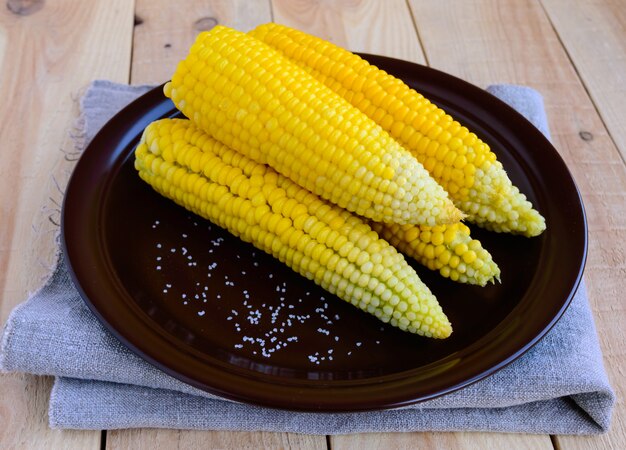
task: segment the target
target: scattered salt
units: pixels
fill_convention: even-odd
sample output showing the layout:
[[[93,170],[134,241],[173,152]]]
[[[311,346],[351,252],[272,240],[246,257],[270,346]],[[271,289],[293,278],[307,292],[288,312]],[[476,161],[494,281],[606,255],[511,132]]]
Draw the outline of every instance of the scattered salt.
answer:
[[[290,343],[298,342],[298,336],[289,336],[289,330],[296,325],[303,324],[312,318],[311,314],[281,314],[285,310],[294,310],[296,304],[303,302],[303,298],[297,298],[287,291],[287,282],[279,282],[275,287],[275,291],[278,295],[273,299],[279,303],[270,304],[263,303],[261,308],[257,308],[254,302],[249,302],[252,294],[246,289],[241,290],[242,305],[247,314],[242,314],[242,318],[247,322],[247,328],[254,326],[263,337],[242,336],[241,343],[234,344],[234,348],[241,349],[245,347],[246,343],[253,346],[250,350],[253,355],[259,354],[265,358],[270,358],[274,353],[285,349]],[[320,295],[318,305],[314,310],[313,320],[323,320],[324,326],[317,328],[316,332],[330,337],[335,343],[341,339],[333,331],[333,327],[336,321],[340,320],[340,315],[331,313],[330,306],[325,297]],[[203,303],[208,303],[207,293],[210,287],[196,282],[196,292],[181,293],[181,299],[184,305],[188,304],[187,299],[192,296],[196,299],[202,299]],[[330,348],[321,354],[317,352],[307,356],[310,362],[317,365],[325,361],[333,361],[334,349]],[[213,272],[219,264],[214,261],[207,265],[207,279],[214,275],[223,277],[223,286],[235,287],[235,281],[218,272]],[[171,254],[179,252],[185,258],[188,267],[196,267],[197,263],[186,246],[170,247]],[[209,241],[212,247],[206,250],[209,253],[218,253],[224,251],[217,248],[226,240],[220,237]],[[241,325],[233,320],[240,314],[236,309],[232,309],[226,320],[233,322],[234,328],[238,333],[242,332]],[[256,253],[252,251],[252,257],[248,263],[255,267],[260,267],[260,262],[256,260]],[[271,330],[263,331],[262,327],[268,320],[275,325]],[[172,287],[171,283],[166,283],[162,293],[167,293]],[[242,276],[247,276],[247,269],[244,267],[239,270]],[[206,310],[201,310],[196,313],[201,317],[206,315]],[[245,259],[241,254],[235,254],[236,260]],[[216,293],[213,301],[221,299],[221,294]],[[305,291],[304,296],[313,296],[311,291]],[[363,342],[354,342],[355,347],[361,347]],[[270,279],[275,279],[274,274],[270,273],[266,275]],[[157,255],[156,261],[163,261],[162,255]],[[159,249],[164,248],[160,242],[155,245]],[[187,233],[181,233],[182,238],[188,238]],[[156,270],[162,270],[162,265],[157,265]],[[152,227],[155,228],[159,221],[155,221]],[[194,226],[198,226],[198,222],[193,222]],[[380,344],[380,340],[375,340],[376,344]],[[290,302],[286,299],[290,295]],[[352,350],[346,354],[351,355]],[[381,327],[381,332],[386,328]]]

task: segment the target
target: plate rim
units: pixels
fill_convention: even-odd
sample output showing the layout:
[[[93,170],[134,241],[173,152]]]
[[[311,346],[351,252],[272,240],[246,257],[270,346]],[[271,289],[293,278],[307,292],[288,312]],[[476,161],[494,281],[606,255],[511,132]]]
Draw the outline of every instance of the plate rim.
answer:
[[[377,65],[381,62],[403,66],[408,70],[415,67],[460,86],[472,95],[488,98],[500,108],[515,116],[517,121],[521,119],[531,128],[531,132],[537,133],[551,151],[551,155],[562,168],[576,195],[580,209],[580,231],[583,244],[581,251],[581,261],[569,292],[555,315],[544,322],[539,333],[498,362],[453,385],[435,392],[423,393],[416,398],[405,394],[384,400],[375,396],[343,403],[339,405],[335,402],[320,402],[316,397],[319,389],[337,391],[338,396],[347,389],[352,391],[351,396],[363,394],[363,390],[379,383],[386,378],[407,378],[400,373],[345,383],[337,381],[320,381],[313,387],[310,380],[288,386],[280,385],[268,386],[267,381],[252,380],[250,386],[247,377],[239,393],[235,393],[221,386],[211,386],[165,365],[146,351],[145,345],[141,346],[128,339],[128,333],[118,330],[110,316],[102,312],[93,302],[84,284],[86,280],[78,274],[85,271],[74,264],[76,252],[72,239],[68,235],[68,199],[75,188],[79,171],[95,151],[93,143],[103,139],[119,123],[123,123],[130,111],[153,97],[158,100],[157,105],[166,112],[167,99],[162,95],[162,85],[158,86],[139,97],[113,116],[96,135],[84,151],[76,165],[68,183],[62,207],[61,242],[65,263],[74,285],[89,308],[104,325],[118,340],[136,354],[156,367],[174,377],[204,391],[233,400],[269,407],[301,411],[349,412],[375,410],[405,406],[438,397],[463,388],[493,374],[517,359],[529,350],[547,334],[558,321],[568,307],[581,282],[588,251],[588,226],[582,197],[573,177],[561,156],[549,141],[523,116],[511,107],[486,91],[450,74],[419,64],[377,55],[361,54],[364,58]],[[261,399],[254,391],[260,384],[266,390]],[[277,393],[284,396],[284,390],[291,391],[281,399],[271,398]],[[288,395],[297,395],[301,396],[296,401]],[[420,368],[438,364],[442,359]],[[490,333],[472,344],[485,340]],[[303,393],[301,389],[311,389],[309,393]],[[171,103],[170,110],[175,107]]]

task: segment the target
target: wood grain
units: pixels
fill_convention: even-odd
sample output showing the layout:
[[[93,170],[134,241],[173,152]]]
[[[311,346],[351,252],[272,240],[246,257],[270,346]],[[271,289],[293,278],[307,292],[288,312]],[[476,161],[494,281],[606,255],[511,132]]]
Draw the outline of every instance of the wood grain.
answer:
[[[384,55],[423,64],[425,60],[405,0],[392,0],[383,2],[375,0],[340,0],[332,2],[328,1],[298,0],[272,0],[274,18],[275,22],[294,27],[328,40],[336,44],[355,52],[365,52]]]
[[[392,449],[397,450],[410,450],[420,448],[432,450],[443,450],[456,449],[460,450],[491,449],[501,449],[512,448],[518,450],[549,450],[553,449],[550,439],[542,435],[525,435],[486,433],[365,433],[352,435],[337,436],[332,439],[332,450],[349,450],[353,449],[384,450]]]
[[[58,448],[69,449],[100,449],[100,431],[52,430],[48,427],[48,406],[49,394],[53,381],[52,377],[44,377],[25,374],[10,374],[1,376],[0,381],[0,425],[0,449],[54,449]]]
[[[135,16],[135,26],[131,78],[132,84],[145,83],[159,84],[169,80],[180,60],[184,58],[198,33],[210,29],[219,23],[242,31],[248,31],[259,24],[272,21],[269,0],[236,0],[203,0],[185,1],[184,5],[179,2],[167,1],[137,0]]]
[[[544,8],[594,103],[609,132],[621,153],[622,157],[626,161],[626,129],[623,122],[626,117],[626,5],[623,0],[587,0],[577,1],[575,8],[568,0],[541,0]]]
[[[107,448],[118,450],[135,450],[139,449],[162,450],[207,448],[212,449],[282,449],[313,450],[326,448],[325,438],[321,436],[316,436],[286,433],[248,432],[216,432],[138,429],[122,432],[108,432]]]
[[[0,115],[0,130],[3,162],[0,166],[0,293],[0,323],[4,323],[11,309],[42,283],[55,261],[60,199],[70,168],[63,152],[73,151],[69,128],[77,114],[76,101],[79,90],[95,78],[105,78],[123,82],[128,80],[132,31],[132,3],[124,0],[81,2],[60,0],[55,2],[31,1],[12,1],[0,10],[0,95],[4,100]],[[100,432],[65,432],[49,430],[47,424],[47,402],[52,380],[24,375],[2,375],[0,382],[0,448],[98,448],[100,439]]]
[[[626,448],[625,420],[626,416],[624,373],[626,369],[626,354],[624,350],[626,311],[623,290],[624,276],[626,272],[626,216],[625,212],[626,188],[626,168],[596,109],[602,107],[592,102],[540,4],[533,1],[500,2],[487,0],[466,1],[461,4],[448,0],[435,3],[424,0],[409,0],[429,62],[435,67],[459,76],[481,87],[494,82],[505,82],[529,85],[539,90],[544,96],[554,144],[570,168],[581,192],[587,209],[589,229],[589,252],[585,274],[590,302],[594,313],[608,373],[619,398],[609,434],[592,438],[557,437],[558,448]],[[442,9],[452,13],[441,14]]]

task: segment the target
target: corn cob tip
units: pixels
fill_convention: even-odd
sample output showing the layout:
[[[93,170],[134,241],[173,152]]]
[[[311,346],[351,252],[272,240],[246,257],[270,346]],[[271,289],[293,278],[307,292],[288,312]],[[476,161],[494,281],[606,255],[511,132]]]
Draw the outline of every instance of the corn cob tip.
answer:
[[[510,231],[512,233],[527,237],[536,237],[542,234],[546,229],[545,218],[536,210],[532,208],[525,213],[521,215],[521,220],[518,222],[522,225]]]
[[[468,216],[464,212],[459,209],[451,202],[446,206],[446,210],[443,216],[448,218],[448,221],[443,222],[443,221],[438,224],[444,225],[448,225],[457,223],[465,219]]]
[[[457,282],[483,286],[500,280],[500,270],[489,252],[483,248],[481,242],[471,237],[469,227],[462,223],[430,227],[424,226],[389,224],[370,222],[371,227],[383,238],[404,254],[430,269],[439,272],[441,276]]]
[[[537,211],[523,193],[515,186],[511,182],[499,162],[495,162],[484,174],[480,170],[478,179],[487,176],[491,183],[484,183],[484,198],[479,201],[456,202],[459,208],[470,213],[468,220],[477,225],[494,232],[509,233],[527,237],[537,237],[547,228],[545,218]]]
[[[453,331],[453,329],[450,323],[451,322],[448,322],[442,326],[439,330],[438,335],[433,337],[440,339],[444,339],[450,337]]]

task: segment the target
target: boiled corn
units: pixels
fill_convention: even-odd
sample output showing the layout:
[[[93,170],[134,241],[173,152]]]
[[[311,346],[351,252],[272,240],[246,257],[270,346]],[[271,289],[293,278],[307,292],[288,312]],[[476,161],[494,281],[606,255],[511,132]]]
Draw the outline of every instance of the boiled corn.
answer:
[[[171,81],[165,85],[164,92],[188,118],[219,141],[259,163],[267,164],[305,188],[338,205],[365,217],[381,222],[412,223],[433,226],[437,224],[458,222],[462,217],[442,187],[437,184],[417,160],[373,121],[289,60],[260,41],[235,30],[218,26],[208,32],[200,33],[189,54],[179,65]]]
[[[536,236],[545,229],[545,220],[533,207],[517,187],[513,186],[504,169],[488,145],[442,110],[398,79],[377,68],[358,56],[329,42],[285,26],[269,23],[258,27],[249,33],[293,60],[314,77],[321,81],[375,121],[393,137],[411,151],[437,181],[448,191],[456,206],[466,213],[468,220],[493,231],[517,233],[528,236]]]
[[[482,286],[500,279],[500,270],[489,252],[483,248],[481,242],[471,238],[469,228],[464,224],[441,225],[433,227],[408,225],[386,224],[370,222],[371,228],[401,252],[417,261],[432,270],[437,270],[441,275],[454,281]]]
[[[265,165],[257,163],[217,141],[185,119],[163,119],[148,125],[135,152],[135,166],[141,178],[151,185],[156,191],[279,259],[291,268],[341,298],[391,324],[407,331],[434,338],[444,338],[450,335],[452,327],[434,296],[400,254],[372,230],[363,219],[321,199]]]

